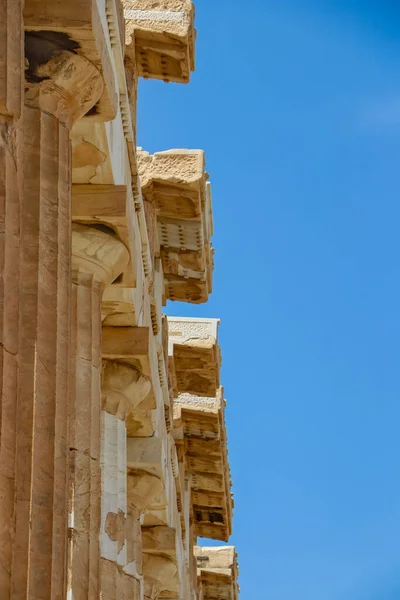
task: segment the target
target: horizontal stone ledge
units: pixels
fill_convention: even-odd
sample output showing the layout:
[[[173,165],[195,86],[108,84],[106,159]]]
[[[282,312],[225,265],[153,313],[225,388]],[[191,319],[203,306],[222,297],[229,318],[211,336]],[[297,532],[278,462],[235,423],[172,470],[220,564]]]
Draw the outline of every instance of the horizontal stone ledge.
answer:
[[[110,359],[143,359],[148,357],[150,344],[150,327],[113,327],[107,326],[102,328],[102,348],[103,358]]]
[[[172,556],[176,556],[177,537],[176,529],[165,526],[157,526],[155,527],[142,527],[142,546],[143,552],[149,553],[160,553]]]
[[[136,290],[131,288],[122,288],[114,285],[110,285],[104,290],[102,298],[102,304],[103,326],[121,326],[130,327],[137,326],[137,322],[135,298],[135,294]]]
[[[74,184],[72,187],[72,219],[95,220],[103,219],[111,224],[119,223],[119,219],[126,219],[127,197],[127,186],[123,185],[95,184]]]

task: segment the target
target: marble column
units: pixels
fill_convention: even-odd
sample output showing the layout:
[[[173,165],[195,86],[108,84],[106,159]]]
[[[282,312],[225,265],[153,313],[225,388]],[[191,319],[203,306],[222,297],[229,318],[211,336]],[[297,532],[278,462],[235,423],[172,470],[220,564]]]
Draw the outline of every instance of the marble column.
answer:
[[[25,37],[25,89],[24,104],[17,128],[9,119],[1,129],[6,167],[2,170],[6,188],[5,223],[7,249],[2,256],[1,272],[4,286],[3,347],[8,357],[2,368],[2,425],[6,431],[0,444],[0,461],[8,478],[6,495],[0,495],[0,513],[8,522],[6,532],[2,522],[0,534],[3,548],[0,596],[16,599],[64,598],[66,590],[67,501],[67,443],[66,439],[69,369],[71,247],[70,240],[71,173],[69,132],[73,123],[84,115],[97,101],[104,87],[100,73],[89,61],[64,47],[66,39],[27,33]],[[14,41],[7,33],[7,54],[1,58],[6,61],[8,83],[17,81],[20,64],[12,64],[12,57],[16,58],[18,42],[23,33],[19,2],[2,1],[2,6],[6,5],[6,18],[19,23],[20,30]],[[1,106],[11,106],[14,95],[2,95]],[[9,509],[11,495],[13,500],[13,513]]]
[[[123,272],[129,261],[129,252],[112,231],[106,232],[105,227],[98,229],[94,226],[72,224],[72,270],[73,274],[72,295],[72,335],[73,387],[69,418],[70,429],[69,436],[70,481],[69,504],[70,528],[68,598],[82,600],[100,598],[100,534],[101,512],[101,413],[102,408],[101,381],[102,360],[101,353],[101,297],[105,286],[110,284]]]
[[[11,579],[12,557],[15,529],[14,491],[15,483],[16,411],[17,397],[19,274],[20,183],[18,175],[17,141],[22,105],[23,80],[22,6],[21,0],[0,0],[0,213],[0,598],[11,598]]]

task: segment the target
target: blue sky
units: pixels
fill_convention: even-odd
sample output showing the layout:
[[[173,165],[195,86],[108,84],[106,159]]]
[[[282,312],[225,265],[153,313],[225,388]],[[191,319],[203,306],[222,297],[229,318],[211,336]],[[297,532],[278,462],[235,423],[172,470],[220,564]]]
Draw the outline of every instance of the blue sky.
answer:
[[[396,1],[252,0],[197,0],[197,69],[188,87],[147,81],[140,84],[138,143],[151,152],[175,147],[204,148],[213,187],[216,260],[213,295],[205,306],[169,304],[169,315],[221,317],[222,373],[228,405],[229,445],[236,503],[233,542],[240,555],[242,600],[398,600],[400,596],[400,379],[400,232],[400,9]]]

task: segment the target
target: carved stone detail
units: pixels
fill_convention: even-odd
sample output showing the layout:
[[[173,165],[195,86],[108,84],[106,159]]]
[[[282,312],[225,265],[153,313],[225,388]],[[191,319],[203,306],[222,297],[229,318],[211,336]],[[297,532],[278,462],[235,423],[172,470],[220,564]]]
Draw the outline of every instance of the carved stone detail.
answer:
[[[74,278],[79,271],[79,273],[91,276],[99,283],[105,286],[110,284],[113,280],[119,276],[129,262],[129,253],[127,249],[117,237],[109,233],[106,233],[93,227],[73,223],[72,228],[72,262]]]
[[[157,501],[164,491],[164,484],[161,478],[146,471],[134,470],[130,469],[128,472],[128,502],[130,507],[139,511],[139,513],[144,513],[146,509]]]
[[[103,410],[115,416],[124,421],[131,412],[144,400],[151,390],[151,383],[149,379],[142,375],[140,371],[134,367],[111,361],[103,360],[102,379]]]
[[[145,579],[145,595],[152,600],[157,600],[161,592],[174,590],[176,587],[176,578],[178,570],[176,563],[169,558],[160,555],[144,554],[143,559],[143,572]]]
[[[212,290],[213,254],[211,243],[213,228],[210,185],[207,181],[208,175],[205,171],[205,153],[198,150],[187,150],[179,149],[156,153],[152,155],[140,149],[138,153],[138,168],[141,179],[144,202],[152,204],[152,211],[146,211],[155,217],[150,221],[150,228],[157,228],[156,234],[153,234],[153,242],[158,244],[154,251],[160,255],[164,274],[166,298],[176,300],[198,303],[205,302]]]
[[[213,261],[211,193],[202,150],[178,150],[150,154],[136,149],[136,106],[139,77],[187,83],[194,68],[195,49],[194,4],[191,0],[0,0],[0,436],[0,597],[21,599],[46,598],[162,600],[216,599],[238,600],[236,553],[230,549],[193,550],[196,535],[227,541],[231,531],[232,507],[224,414],[225,402],[219,388],[220,357],[215,320],[181,320],[170,326],[161,313],[167,299],[201,303],[211,294]]]
[[[145,78],[151,78],[182,83],[187,83],[190,78],[190,72],[194,70],[194,43],[195,39],[194,20],[194,6],[191,0],[158,0],[154,1],[144,0],[123,0],[124,11],[126,23],[126,34],[127,56],[136,61],[139,75]]]
[[[25,103],[32,107],[38,107],[43,111],[53,115],[61,122],[71,127],[73,123],[85,115],[96,103],[102,94],[104,87],[102,76],[96,67],[88,59],[74,52],[74,45],[66,34],[51,32],[26,32],[25,39],[26,70],[25,74],[26,84]]]

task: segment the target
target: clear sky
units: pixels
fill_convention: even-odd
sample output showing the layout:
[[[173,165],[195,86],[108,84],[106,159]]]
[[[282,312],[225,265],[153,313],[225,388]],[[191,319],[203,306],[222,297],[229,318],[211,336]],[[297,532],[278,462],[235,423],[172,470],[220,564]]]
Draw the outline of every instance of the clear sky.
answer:
[[[197,0],[197,69],[189,86],[144,82],[140,86],[138,143],[151,152],[173,148],[204,148],[213,188],[216,260],[213,294],[207,305],[168,304],[168,315],[221,317],[220,341],[223,353],[223,382],[228,403],[228,436],[236,506],[232,543],[237,545],[240,560],[242,600],[400,600],[400,592],[400,170],[400,10],[398,0]]]

